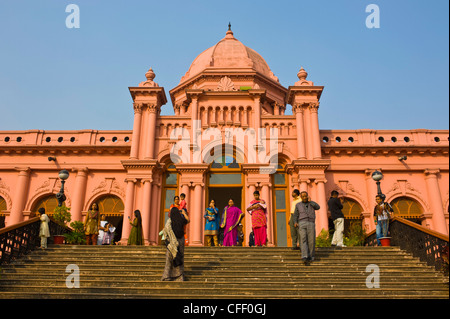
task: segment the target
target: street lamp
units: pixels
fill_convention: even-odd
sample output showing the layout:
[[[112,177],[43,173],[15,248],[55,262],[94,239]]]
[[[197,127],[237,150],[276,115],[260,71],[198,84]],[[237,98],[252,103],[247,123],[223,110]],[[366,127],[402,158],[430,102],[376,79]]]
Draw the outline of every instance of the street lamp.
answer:
[[[68,179],[69,175],[69,172],[66,170],[61,170],[59,173],[59,177],[61,180],[61,188],[59,192],[59,193],[56,194],[56,197],[58,201],[58,206],[60,207],[66,199],[66,197],[64,193],[64,188],[65,180]]]
[[[372,179],[376,182],[377,186],[377,193],[378,195],[382,195],[382,193],[380,185],[380,181],[383,177],[383,175],[380,171],[376,170],[372,173]]]

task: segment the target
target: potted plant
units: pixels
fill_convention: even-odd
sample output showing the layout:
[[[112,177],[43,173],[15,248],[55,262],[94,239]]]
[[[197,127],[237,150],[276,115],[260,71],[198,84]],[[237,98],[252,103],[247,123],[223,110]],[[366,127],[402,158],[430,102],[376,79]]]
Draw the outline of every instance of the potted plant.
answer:
[[[54,244],[63,244],[64,242],[64,238],[65,238],[63,234],[67,223],[70,222],[71,218],[70,208],[66,207],[64,202],[61,206],[57,206],[54,211],[53,218],[55,221],[60,227],[57,227],[56,233],[54,236]]]
[[[64,234],[66,244],[73,244],[77,245],[84,244],[86,241],[84,231],[84,226],[83,222],[79,221],[75,221],[71,223],[70,222],[70,226],[73,230],[72,232]]]

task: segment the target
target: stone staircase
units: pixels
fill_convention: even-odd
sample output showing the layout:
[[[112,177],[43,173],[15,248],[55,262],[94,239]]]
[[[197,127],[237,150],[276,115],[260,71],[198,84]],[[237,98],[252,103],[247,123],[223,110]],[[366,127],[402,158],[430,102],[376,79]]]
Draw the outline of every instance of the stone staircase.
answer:
[[[443,275],[397,247],[371,247],[317,248],[316,260],[307,267],[301,261],[299,251],[293,251],[289,248],[271,247],[187,247],[185,253],[185,270],[187,282],[160,282],[165,260],[165,248],[145,246],[86,246],[54,245],[45,250],[38,250],[10,265],[2,265],[0,275],[0,298],[26,298],[30,299],[43,298],[162,298],[241,299],[245,298],[256,299],[355,298],[449,298],[448,284],[444,284]],[[66,271],[66,267],[71,264],[78,265],[80,274],[80,288],[67,288],[66,279],[71,273]],[[368,264],[377,264],[380,272],[380,288],[366,288],[366,276],[373,275],[372,271],[366,272]]]

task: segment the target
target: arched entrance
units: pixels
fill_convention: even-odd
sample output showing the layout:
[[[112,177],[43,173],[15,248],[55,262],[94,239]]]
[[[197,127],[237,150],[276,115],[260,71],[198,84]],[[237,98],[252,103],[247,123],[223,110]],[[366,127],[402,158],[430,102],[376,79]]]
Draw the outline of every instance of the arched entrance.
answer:
[[[120,241],[122,234],[123,221],[124,209],[124,205],[122,200],[118,197],[114,195],[109,194],[98,198],[95,202],[98,204],[99,208],[100,215],[105,215],[106,221],[112,224],[116,228],[114,236],[114,242]]]

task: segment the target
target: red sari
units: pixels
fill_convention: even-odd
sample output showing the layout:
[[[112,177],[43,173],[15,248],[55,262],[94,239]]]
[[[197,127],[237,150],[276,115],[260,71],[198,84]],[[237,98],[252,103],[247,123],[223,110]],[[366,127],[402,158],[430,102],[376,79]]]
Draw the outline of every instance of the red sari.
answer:
[[[264,200],[253,200],[248,207],[250,207],[256,204],[261,205],[258,208],[250,211],[249,212],[252,217],[252,225],[255,241],[255,246],[262,246],[266,244],[267,240],[267,217],[266,219],[267,211],[267,206]]]

